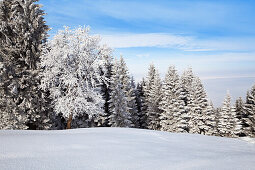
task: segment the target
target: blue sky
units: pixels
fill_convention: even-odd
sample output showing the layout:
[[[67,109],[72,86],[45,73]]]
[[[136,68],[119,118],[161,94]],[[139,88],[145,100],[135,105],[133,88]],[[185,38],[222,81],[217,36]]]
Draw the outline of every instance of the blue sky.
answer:
[[[114,55],[117,56],[123,55],[128,65],[131,74],[138,80],[145,76],[150,63],[154,63],[163,77],[169,65],[175,65],[181,74],[183,70],[189,67],[193,68],[195,74],[201,78],[207,91],[208,95],[216,106],[220,106],[228,89],[234,99],[240,96],[245,96],[246,92],[255,82],[255,1],[251,0],[207,0],[174,0],[110,0],[40,0],[39,3],[43,4],[43,8],[47,14],[45,17],[48,25],[52,28],[50,35],[52,36],[65,25],[73,27],[77,27],[80,25],[90,25],[92,34],[100,34],[103,42],[114,48]]]

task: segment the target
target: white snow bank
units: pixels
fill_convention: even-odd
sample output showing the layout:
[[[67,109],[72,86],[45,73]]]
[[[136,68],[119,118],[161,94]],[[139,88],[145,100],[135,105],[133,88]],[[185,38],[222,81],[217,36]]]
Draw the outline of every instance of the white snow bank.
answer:
[[[78,170],[96,169],[99,170],[139,170],[143,169],[147,170],[196,169],[254,169],[255,165],[255,144],[243,140],[188,134],[179,134],[138,129],[112,128],[91,128],[87,129],[80,129],[57,131],[0,131],[0,170]]]

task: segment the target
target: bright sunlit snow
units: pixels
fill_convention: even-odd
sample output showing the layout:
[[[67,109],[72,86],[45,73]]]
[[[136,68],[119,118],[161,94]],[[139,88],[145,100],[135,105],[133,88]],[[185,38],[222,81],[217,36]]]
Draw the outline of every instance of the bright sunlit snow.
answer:
[[[91,169],[109,170],[132,169],[138,170],[143,169],[159,170],[180,169],[252,169],[255,167],[255,143],[251,140],[246,138],[245,140],[217,137],[189,134],[180,134],[156,131],[138,129],[116,128],[91,128],[87,129],[80,129],[56,131],[0,131],[0,170],[55,170],[59,169],[64,170],[74,170],[78,169],[82,170]]]

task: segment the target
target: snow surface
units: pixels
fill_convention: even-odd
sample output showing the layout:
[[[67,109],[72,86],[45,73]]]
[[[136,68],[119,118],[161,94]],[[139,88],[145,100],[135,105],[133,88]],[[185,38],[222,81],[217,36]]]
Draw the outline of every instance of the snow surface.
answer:
[[[193,169],[243,169],[255,169],[255,145],[254,140],[250,139],[243,140],[191,134],[171,133],[165,132],[126,128],[89,128],[85,129],[79,129],[56,131],[0,131],[0,170],[55,170],[59,169],[64,170],[74,170],[78,169],[83,170],[89,169],[106,170],[139,170],[144,169],[148,170]]]

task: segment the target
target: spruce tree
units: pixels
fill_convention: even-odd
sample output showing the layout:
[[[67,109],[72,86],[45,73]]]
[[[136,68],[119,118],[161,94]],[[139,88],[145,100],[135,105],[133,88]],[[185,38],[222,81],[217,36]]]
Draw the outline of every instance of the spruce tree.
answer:
[[[119,62],[119,71],[120,77],[119,75],[119,80],[122,85],[123,91],[124,91],[127,102],[128,111],[130,116],[131,116],[131,126],[133,127],[137,127],[138,124],[137,109],[135,97],[135,86],[132,86],[131,78],[130,78],[129,74],[128,69],[125,62],[123,57],[121,55]]]
[[[149,83],[148,84],[152,83],[151,84],[151,87],[149,91],[147,91],[147,101],[148,105],[146,113],[147,117],[147,119],[146,121],[148,129],[157,130],[161,129],[160,128],[160,118],[162,111],[160,108],[160,104],[162,95],[161,87],[162,88],[161,80],[160,79],[159,74],[156,70],[155,75],[152,80],[154,81]]]
[[[235,110],[234,109],[231,105],[231,98],[228,92],[225,98],[222,106],[221,109],[219,117],[218,127],[219,135],[227,137],[233,136],[232,135],[234,127],[234,119],[233,115],[235,114]]]
[[[183,72],[180,81],[180,87],[181,85],[180,92],[180,98],[182,101],[182,103],[180,105],[181,113],[182,111],[181,117],[179,121],[179,126],[183,129],[182,131],[190,132],[194,132],[198,131],[197,120],[195,115],[194,96],[193,94],[192,96],[192,85],[194,78],[194,76],[191,68]]]
[[[249,136],[254,137],[255,135],[255,86],[253,86],[251,90],[247,92],[245,107],[245,111],[246,111],[247,118],[245,118],[245,120],[248,125],[248,127],[246,129],[249,135]]]
[[[206,121],[207,120],[209,119],[212,120],[211,116],[212,116],[210,112],[213,110],[212,106],[209,106],[209,102],[207,98],[207,96],[201,81],[198,77],[195,77],[192,84],[192,93],[194,101],[194,106],[193,111],[194,109],[194,113],[192,116],[192,121],[194,121],[195,127],[193,133],[201,133],[205,134],[207,128],[208,131],[209,129],[210,128],[205,126],[207,126]],[[210,117],[210,118],[208,117],[209,115]]]
[[[147,107],[145,101],[145,91],[144,89],[145,85],[145,81],[143,78],[142,81],[137,84],[136,92],[137,92],[136,96],[136,100],[138,112],[139,120],[139,127],[145,129],[147,127],[146,122],[147,119],[146,110]]]
[[[216,112],[211,101],[211,103],[208,102],[208,104],[204,111],[202,117],[201,115],[201,119],[203,122],[202,128],[200,125],[200,128],[204,130],[204,134],[209,135],[215,135],[217,134],[216,121]]]
[[[112,71],[113,63],[112,50],[106,46],[104,46],[100,48],[98,54],[102,56],[102,63],[99,68],[100,77],[99,80],[99,87],[104,100],[104,114],[97,115],[96,119],[97,123],[97,126],[109,127],[109,122],[108,117],[111,115],[109,106],[110,102],[110,95],[111,89],[110,91],[111,81]]]
[[[160,107],[163,111],[160,117],[161,121],[160,119],[161,130],[166,131],[174,132],[178,131],[177,128],[177,117],[181,115],[179,107],[180,101],[179,102],[180,97],[180,93],[179,95],[180,90],[179,77],[176,70],[174,66],[170,66],[167,73],[165,76],[165,79],[162,88],[162,99],[160,103]]]
[[[46,40],[48,28],[43,18],[44,12],[40,9],[40,5],[36,4],[37,0],[4,0],[0,2],[0,44],[0,77],[1,81],[0,86],[0,106],[1,117],[6,117],[11,122],[0,122],[2,128],[15,129],[45,129],[50,128],[48,110],[49,106],[44,100],[46,95],[39,89],[40,79],[38,76],[40,71],[37,65],[40,61],[40,57],[43,44]],[[8,127],[4,126],[8,123]]]
[[[241,97],[237,99],[235,105],[236,111],[236,115],[239,120],[241,124],[240,134],[239,132],[238,136],[242,137],[244,136],[248,136],[250,132],[249,132],[248,128],[249,130],[249,125],[247,121],[248,117],[247,113],[246,115],[245,105]]]
[[[111,114],[109,117],[109,124],[113,127],[131,127],[132,123],[130,120],[131,118],[130,112],[129,111],[127,98],[126,96],[122,82],[120,81],[123,75],[121,74],[123,70],[122,69],[119,62],[116,60],[113,66],[112,72],[111,83],[110,105],[110,110]]]
[[[138,111],[137,102],[137,91],[133,76],[131,78],[131,83],[130,81],[131,86],[128,97],[129,97],[129,105],[130,111],[129,109],[131,116],[131,121],[133,125],[133,127],[138,128],[140,128],[140,124],[139,120],[140,120]]]

